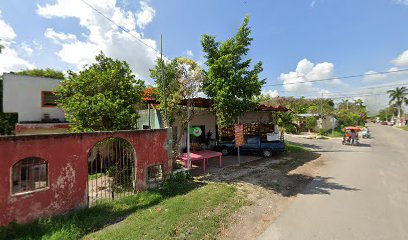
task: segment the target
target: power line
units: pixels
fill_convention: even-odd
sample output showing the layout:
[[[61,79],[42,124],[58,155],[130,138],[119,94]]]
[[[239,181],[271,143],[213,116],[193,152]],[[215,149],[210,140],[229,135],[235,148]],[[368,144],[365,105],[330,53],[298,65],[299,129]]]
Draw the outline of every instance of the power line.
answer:
[[[338,99],[347,98],[360,97],[375,96],[387,95],[387,93],[377,93],[373,94],[368,94],[360,95],[362,94],[356,95],[349,95],[339,96],[333,97],[329,97],[329,99]]]
[[[357,89],[350,91],[347,92],[351,92],[355,93],[353,92],[363,91],[369,89],[377,89],[386,88],[402,86],[407,86],[408,84],[408,82],[404,83],[394,84],[392,84],[380,86],[374,87],[366,87]],[[332,95],[338,93],[342,93],[345,91],[334,91],[336,92],[331,92],[324,94],[327,95]]]
[[[386,85],[371,87],[363,87],[354,89],[350,91],[346,90],[340,91],[336,91],[328,93],[323,93],[326,95],[328,94],[341,93],[345,91],[352,92],[361,91],[359,90],[373,89],[377,89],[391,87],[403,86],[407,86],[408,84],[408,82],[403,82],[405,83],[391,84]],[[296,92],[285,90],[275,90],[279,93],[291,93],[296,94]],[[318,93],[320,92],[316,92],[314,93]]]
[[[268,84],[263,86],[277,86],[290,85],[307,83],[320,82],[325,81],[329,81],[339,79],[344,79],[360,77],[366,76],[377,75],[389,74],[391,73],[404,72],[408,71],[408,69],[401,69],[397,70],[387,71],[382,72],[368,73],[363,74],[353,75],[338,77],[329,78],[321,79],[306,81],[292,82],[288,83],[274,84]]]
[[[84,0],[79,0],[81,1],[89,7],[95,11],[109,21],[125,32],[132,36],[141,43],[146,46],[150,48],[155,51],[157,50],[151,46],[147,44],[141,39],[135,35],[130,32],[132,31],[120,25],[115,22],[110,18],[108,17],[100,11]]]

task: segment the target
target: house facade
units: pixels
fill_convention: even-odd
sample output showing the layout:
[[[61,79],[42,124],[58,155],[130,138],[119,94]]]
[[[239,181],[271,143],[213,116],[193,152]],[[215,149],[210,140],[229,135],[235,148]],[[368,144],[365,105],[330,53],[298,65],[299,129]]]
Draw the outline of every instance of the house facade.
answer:
[[[65,122],[65,115],[63,111],[57,107],[55,94],[55,90],[62,80],[60,79],[22,75],[11,73],[3,73],[3,111],[6,113],[16,113],[18,117],[18,122],[15,127],[15,134],[18,135],[41,134],[58,133],[66,133],[69,127],[69,124]]]
[[[51,122],[65,122],[64,112],[56,107],[55,97],[54,92],[62,80],[58,79],[21,75],[10,73],[5,73],[3,76],[3,111],[6,113],[18,113],[18,123],[28,123]]]

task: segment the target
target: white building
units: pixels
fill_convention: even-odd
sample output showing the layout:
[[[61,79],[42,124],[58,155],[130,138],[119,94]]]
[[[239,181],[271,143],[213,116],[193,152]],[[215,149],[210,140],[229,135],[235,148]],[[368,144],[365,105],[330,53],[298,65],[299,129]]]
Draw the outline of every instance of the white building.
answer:
[[[64,112],[56,107],[54,92],[61,81],[60,79],[47,78],[43,77],[37,77],[21,75],[10,73],[5,73],[3,76],[3,111],[6,113],[18,113],[18,122],[31,122],[52,121],[56,121],[57,119],[62,122],[64,121]]]

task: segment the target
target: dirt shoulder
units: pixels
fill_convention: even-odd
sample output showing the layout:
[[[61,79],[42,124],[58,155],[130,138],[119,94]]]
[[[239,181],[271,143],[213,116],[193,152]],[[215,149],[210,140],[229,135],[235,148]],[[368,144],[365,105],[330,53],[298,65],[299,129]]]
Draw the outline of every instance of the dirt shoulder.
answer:
[[[262,159],[239,166],[233,166],[223,169],[222,173],[210,175],[207,180],[218,182],[217,181],[227,182],[236,186],[240,194],[244,195],[251,204],[244,207],[231,215],[228,220],[230,227],[220,230],[219,239],[253,239],[260,234],[281,214],[294,198],[307,184],[311,182],[316,175],[318,170],[325,162],[325,158],[319,154],[314,152],[301,152],[299,153],[286,153],[277,157],[268,159]]]

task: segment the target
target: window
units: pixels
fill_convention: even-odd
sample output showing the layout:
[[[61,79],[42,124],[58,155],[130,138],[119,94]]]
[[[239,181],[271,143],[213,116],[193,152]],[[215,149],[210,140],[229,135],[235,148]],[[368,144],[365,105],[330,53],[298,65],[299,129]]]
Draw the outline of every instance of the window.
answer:
[[[162,165],[155,165],[153,166],[149,166],[147,170],[148,170],[147,187],[150,188],[158,187],[159,185],[163,180],[163,176]]]
[[[12,193],[14,194],[24,192],[32,191],[38,189],[44,188],[48,186],[48,166],[47,162],[41,159],[32,157],[31,158],[27,158],[20,161],[15,164],[12,168]]]
[[[57,100],[57,98],[54,92],[48,91],[42,91],[42,106],[45,107],[56,107],[57,105],[56,98]]]
[[[258,144],[258,138],[256,137],[249,137],[245,140],[247,140],[246,143],[249,144]]]

